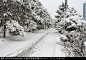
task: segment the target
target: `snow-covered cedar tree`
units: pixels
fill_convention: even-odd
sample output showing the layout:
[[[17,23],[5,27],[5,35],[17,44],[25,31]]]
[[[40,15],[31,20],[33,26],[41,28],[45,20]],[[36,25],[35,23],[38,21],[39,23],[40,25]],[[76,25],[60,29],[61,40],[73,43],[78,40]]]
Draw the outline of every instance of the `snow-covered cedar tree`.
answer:
[[[81,27],[80,28],[75,30],[70,33],[66,34],[66,38],[62,37],[61,38],[62,43],[63,42],[65,47],[64,47],[63,51],[68,55],[66,56],[75,57],[86,57],[86,51],[85,53],[86,47],[85,49],[86,45],[86,27],[83,26]]]
[[[59,10],[57,10],[58,15],[56,17],[57,18],[57,21],[56,21],[55,26],[57,30],[58,30],[60,33],[67,33],[71,31],[75,30],[81,26],[85,24],[86,25],[86,22],[81,15],[77,14],[77,11],[74,8],[68,7],[66,11],[64,7],[64,4],[62,3],[62,5],[59,7]],[[65,10],[65,11],[64,11]]]
[[[10,21],[9,21],[5,24],[7,25],[7,29],[8,29],[10,34],[15,35],[19,35],[24,36],[25,32],[24,34],[24,28],[18,24],[18,22],[14,20]]]

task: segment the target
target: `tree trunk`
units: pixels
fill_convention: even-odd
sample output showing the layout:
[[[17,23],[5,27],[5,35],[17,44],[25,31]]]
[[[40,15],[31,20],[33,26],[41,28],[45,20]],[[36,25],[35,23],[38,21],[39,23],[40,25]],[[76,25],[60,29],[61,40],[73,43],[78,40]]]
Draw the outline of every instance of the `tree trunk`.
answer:
[[[4,25],[4,34],[3,36],[5,39],[6,35],[6,25]]]

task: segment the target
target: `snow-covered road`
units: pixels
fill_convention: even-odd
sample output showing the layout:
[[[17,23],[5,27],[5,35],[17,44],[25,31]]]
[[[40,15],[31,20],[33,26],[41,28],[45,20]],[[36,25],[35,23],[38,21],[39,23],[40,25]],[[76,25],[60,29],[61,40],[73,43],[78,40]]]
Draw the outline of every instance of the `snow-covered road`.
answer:
[[[22,38],[18,39],[20,38],[15,38],[8,42],[4,44],[0,45],[0,57],[12,57],[10,56],[14,57],[12,56],[16,57],[14,56],[21,57],[65,57],[65,54],[61,51],[63,47],[63,46],[60,45],[61,42],[59,38],[61,37],[61,34],[57,33],[55,30],[51,29],[44,31],[39,31],[35,33],[37,34],[31,34],[26,37]]]
[[[31,55],[29,56],[32,57],[65,57],[67,56],[63,53],[65,52],[62,52],[63,45],[62,47],[60,44],[61,42],[59,38],[60,38],[60,34],[54,31],[55,32],[49,32],[47,36],[43,39],[45,41],[44,44],[42,44],[42,46],[38,48],[40,50],[38,50],[34,53]],[[39,43],[41,44],[43,42]],[[38,43],[38,45],[39,45],[39,44]]]

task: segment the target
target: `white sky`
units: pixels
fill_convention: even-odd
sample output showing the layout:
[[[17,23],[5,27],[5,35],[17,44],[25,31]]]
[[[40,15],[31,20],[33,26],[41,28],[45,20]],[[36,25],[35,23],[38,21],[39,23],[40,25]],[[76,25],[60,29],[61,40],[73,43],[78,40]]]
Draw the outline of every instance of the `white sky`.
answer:
[[[66,1],[64,0],[39,0],[48,11],[51,15],[53,17],[53,19],[56,13],[55,12],[58,8],[58,6],[62,4],[62,2]],[[83,15],[83,4],[84,2],[85,4],[86,0],[68,0],[68,4],[70,7],[74,7],[77,11],[79,14]]]

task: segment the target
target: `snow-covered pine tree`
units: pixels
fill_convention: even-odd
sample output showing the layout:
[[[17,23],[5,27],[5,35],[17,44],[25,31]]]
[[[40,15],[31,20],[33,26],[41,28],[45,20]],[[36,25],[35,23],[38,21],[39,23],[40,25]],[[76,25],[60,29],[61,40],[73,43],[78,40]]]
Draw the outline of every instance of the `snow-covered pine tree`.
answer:
[[[9,21],[10,21],[9,25],[12,24],[14,25],[13,21],[14,22],[15,20],[15,24],[16,22],[18,26],[19,25],[24,28],[25,33],[26,32],[31,31],[35,31],[33,30],[39,29],[37,30],[44,28],[45,24],[48,28],[49,25],[50,27],[50,25],[49,21],[52,20],[51,16],[50,15],[44,8],[41,3],[41,2],[38,1],[40,0],[19,0],[21,1],[17,0],[4,0],[6,1],[2,0],[5,1],[3,3],[5,4],[0,5],[1,6],[5,5],[6,9],[4,11],[6,12],[2,13],[2,15],[7,17],[9,19],[5,19],[7,20],[8,23]],[[14,33],[11,31],[12,34],[16,34],[16,35],[18,34],[14,32]],[[21,30],[17,30],[18,32]],[[12,28],[13,27],[14,29],[14,26],[11,27]],[[7,22],[7,26],[8,26],[8,24]],[[8,29],[9,28],[10,28],[9,26]]]
[[[86,55],[85,50],[86,50],[85,46],[86,48],[86,41],[85,43],[86,35],[86,22],[81,15],[77,13],[77,12],[74,8],[68,7],[69,8],[65,11],[61,13],[64,13],[61,15],[62,19],[61,17],[59,22],[58,20],[56,26],[57,30],[61,33],[64,33],[66,36],[66,38],[62,37],[61,40],[64,44],[65,47],[64,47],[63,51],[66,51],[64,52],[68,55],[66,56],[73,57],[85,57]],[[58,16],[57,21],[59,18]]]
[[[49,20],[51,20],[50,16],[48,12],[46,11],[45,10],[41,3],[42,2],[40,2],[37,0],[24,0],[26,1],[22,1],[22,3],[23,7],[27,9],[24,13],[28,15],[26,16],[29,17],[25,20],[24,20],[26,18],[22,19],[23,20],[25,21],[23,22],[26,23],[28,25],[27,28],[25,29],[32,31],[30,29],[26,29],[28,28],[31,26],[30,23],[32,24],[31,21],[33,21],[35,23],[36,21],[37,27],[36,25],[33,26],[36,26],[36,27],[38,30],[44,28],[45,22],[47,22],[46,20],[48,20],[48,21],[47,25],[48,23],[48,26],[50,26],[49,23],[50,25]],[[44,18],[47,16],[48,16],[50,17]],[[28,13],[27,11],[28,9]],[[27,22],[25,22],[26,20]],[[47,13],[46,14],[46,12],[47,12]],[[23,13],[23,15],[24,15],[24,14]],[[21,16],[21,18],[22,18],[22,17]],[[21,23],[20,22],[20,24],[21,24]],[[35,30],[36,30],[36,29],[35,28]],[[25,26],[26,26],[26,25],[25,25]]]
[[[63,12],[64,14],[65,11],[65,5],[62,1],[62,6],[61,4],[56,12],[58,14],[54,17],[58,19],[56,23],[60,22],[62,18],[64,18]]]
[[[5,25],[6,25],[6,31],[9,31],[7,32],[13,35],[20,35],[24,36],[23,32],[24,33],[23,27],[22,29],[22,25],[21,27],[17,21],[18,21],[18,18],[17,18],[19,14],[17,12],[19,11],[17,7],[16,1],[14,0],[4,0],[0,3],[4,3],[0,5],[2,7],[2,11],[3,10],[1,19],[0,20],[3,22],[0,24],[4,24],[3,23],[5,24],[1,26],[0,28],[4,26]],[[4,30],[3,28],[2,33]],[[4,16],[4,20],[3,18]],[[8,24],[8,22],[9,22],[9,23]]]
[[[62,11],[64,10],[62,9],[63,10],[58,10],[58,13],[60,11],[61,12],[60,15],[56,15],[58,16],[56,23],[56,26],[55,26],[57,30],[61,33],[65,33],[70,32],[77,29],[78,28],[84,24],[85,24],[86,21],[85,21],[81,15],[77,14],[77,12],[74,8],[68,7],[66,11]],[[65,6],[63,4],[60,6]],[[65,8],[63,9],[65,10]]]

